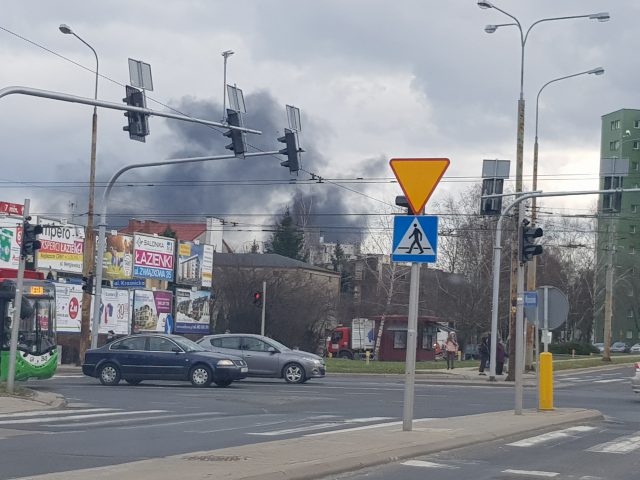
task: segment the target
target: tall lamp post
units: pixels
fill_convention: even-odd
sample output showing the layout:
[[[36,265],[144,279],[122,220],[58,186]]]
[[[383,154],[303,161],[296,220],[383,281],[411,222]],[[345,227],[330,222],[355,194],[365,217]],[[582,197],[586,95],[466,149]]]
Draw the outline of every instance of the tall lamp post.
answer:
[[[89,193],[86,230],[84,246],[83,268],[82,272],[84,278],[92,276],[92,269],[95,253],[95,236],[93,230],[93,219],[94,209],[95,187],[96,155],[97,131],[97,107],[94,105],[92,121],[92,132],[90,166],[89,187]],[[91,292],[83,292],[81,319],[81,329],[79,355],[78,361],[81,363],[90,341]],[[95,49],[79,36],[67,25],[61,24],[58,29],[64,34],[70,34],[74,36],[94,52],[96,63],[95,78],[94,99],[97,100],[99,71],[99,61]],[[101,258],[95,261],[102,262]],[[95,302],[100,303],[99,298]]]
[[[512,19],[515,23],[499,25],[487,25],[484,30],[488,33],[493,33],[501,26],[516,26],[520,33],[521,56],[520,67],[520,89],[518,103],[517,141],[516,164],[516,192],[522,192],[523,166],[524,120],[525,111],[524,90],[524,69],[525,47],[531,31],[538,24],[552,21],[585,18],[601,21],[607,21],[611,17],[605,12],[593,14],[547,18],[536,21],[524,32],[520,21],[514,16],[487,0],[478,0],[477,4],[480,8],[487,9],[492,8]],[[510,320],[510,331],[515,333],[515,349],[510,346],[510,358],[515,358],[515,368],[509,370],[509,379],[515,379],[512,373],[515,369],[516,391],[516,414],[522,414],[522,396],[523,344],[524,324],[523,312],[524,270],[518,258],[517,249],[514,247],[512,257],[512,275],[516,273],[516,289],[515,296],[513,290],[511,297],[516,299],[516,311],[515,326]],[[517,218],[517,230],[519,231],[524,215],[524,203],[520,201]],[[493,338],[491,342],[491,359],[496,359],[496,350],[497,338]],[[495,380],[495,361],[491,361],[490,368],[490,377]],[[492,325],[492,332],[497,331],[497,326]]]

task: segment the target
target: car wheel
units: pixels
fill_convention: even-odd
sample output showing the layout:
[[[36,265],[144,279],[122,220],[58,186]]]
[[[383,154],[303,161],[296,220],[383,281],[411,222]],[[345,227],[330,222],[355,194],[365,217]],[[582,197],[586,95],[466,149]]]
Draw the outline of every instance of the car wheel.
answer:
[[[208,366],[204,365],[197,365],[192,368],[189,375],[189,378],[193,386],[198,387],[206,387],[211,384],[212,378],[211,370]]]
[[[130,384],[128,385],[134,385],[132,386],[139,385],[142,381],[142,379],[125,379],[126,383]]]
[[[227,387],[232,384],[232,380],[220,380],[218,381],[214,381],[215,384],[220,387]]]
[[[353,359],[353,355],[349,352],[345,351],[339,352],[338,357],[338,358],[347,359]]]
[[[114,363],[108,363],[100,367],[99,375],[99,379],[102,385],[110,386],[114,386],[118,384],[121,378],[120,370]]]
[[[306,378],[306,374],[304,368],[300,364],[294,363],[290,363],[285,366],[283,370],[283,377],[287,383],[295,383],[299,384],[304,382]]]

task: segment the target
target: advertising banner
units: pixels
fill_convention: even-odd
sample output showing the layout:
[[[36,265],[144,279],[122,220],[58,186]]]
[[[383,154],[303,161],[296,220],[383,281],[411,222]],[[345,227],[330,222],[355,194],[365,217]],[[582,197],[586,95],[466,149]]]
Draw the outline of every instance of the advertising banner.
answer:
[[[133,237],[126,235],[114,235],[108,234],[106,238],[106,247],[103,259],[103,272],[104,278],[110,280],[131,279],[133,276]]]
[[[146,331],[164,332],[166,317],[172,313],[172,293],[167,291],[134,290],[134,298],[133,303],[134,317],[133,328],[135,333]]]
[[[59,332],[79,333],[81,329],[81,312],[83,291],[82,286],[78,284],[55,283],[56,299],[56,330]]]
[[[177,283],[184,285],[189,285],[211,287],[211,282],[213,263],[213,247],[209,245],[195,244],[197,243],[180,241],[178,244],[178,260],[176,273]]]
[[[0,219],[0,268],[17,269],[19,264],[20,249],[22,230],[22,217],[12,217]]]
[[[43,231],[38,237],[41,243],[41,247],[36,254],[36,268],[40,270],[46,270],[50,269],[54,271],[81,274],[82,272],[84,245],[84,226],[64,224],[54,220],[42,218],[38,218],[38,223],[43,226]]]
[[[129,291],[105,288],[102,288],[101,295],[102,300],[100,308],[99,331],[100,334],[105,334],[112,330],[116,335],[128,335],[130,332],[130,318]],[[94,296],[92,303],[96,300]],[[91,310],[93,313],[93,304]]]
[[[176,289],[176,320],[175,333],[209,333],[210,309],[210,292],[206,291],[194,291],[183,289]]]
[[[134,253],[133,276],[139,278],[147,278],[171,281],[174,279],[174,260],[175,240],[163,237],[157,237],[135,233],[134,236]]]

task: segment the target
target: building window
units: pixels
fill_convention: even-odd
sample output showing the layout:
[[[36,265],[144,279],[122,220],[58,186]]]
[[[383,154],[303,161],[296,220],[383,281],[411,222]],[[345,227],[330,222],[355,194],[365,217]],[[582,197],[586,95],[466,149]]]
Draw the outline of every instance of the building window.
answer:
[[[633,331],[627,331],[626,334],[626,338],[628,339],[632,339],[633,337]]]
[[[633,141],[633,149],[636,150],[640,150],[640,141]],[[636,166],[637,167],[637,162],[634,162]],[[637,170],[637,168],[634,168],[635,169]]]
[[[611,131],[620,129],[620,124],[621,124],[620,120],[615,120],[611,121]]]
[[[632,309],[629,309],[627,314],[627,318],[633,319],[632,318],[634,317],[634,314]]]
[[[433,350],[434,346],[434,330],[428,326],[424,326],[422,333],[422,350]]]
[[[632,206],[631,204],[631,212],[634,213],[638,213],[638,206],[637,204],[633,204]]]
[[[640,120],[635,120],[634,123],[634,128],[636,129],[640,129]]]
[[[636,250],[635,246],[631,246],[630,248],[629,246],[629,254],[634,255],[636,254]]]
[[[407,343],[407,331],[395,331],[394,334],[394,339],[393,348],[396,349],[406,349]]]
[[[640,162],[634,161],[632,161],[631,164],[631,170],[636,172],[639,171],[639,166]],[[634,142],[634,149],[640,149],[640,142]],[[636,148],[636,143],[638,144],[638,148]]]
[[[613,151],[617,151],[619,148],[620,143],[619,140],[615,140],[610,142],[610,150]]]
[[[635,234],[636,232],[636,227],[635,225],[631,225],[630,228],[630,232],[631,234]]]
[[[621,194],[617,193],[611,194],[602,194],[603,203],[602,207],[603,211],[620,211],[621,207]],[[603,186],[605,190],[611,190],[619,188],[622,188],[623,177],[619,176],[605,176],[604,179]]]

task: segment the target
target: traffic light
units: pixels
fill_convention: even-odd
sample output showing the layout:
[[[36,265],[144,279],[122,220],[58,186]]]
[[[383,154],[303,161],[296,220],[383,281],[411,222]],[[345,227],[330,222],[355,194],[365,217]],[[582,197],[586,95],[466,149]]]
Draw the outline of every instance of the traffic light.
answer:
[[[246,147],[245,132],[239,130],[231,129],[223,134],[226,137],[230,138],[232,143],[224,147],[234,152],[236,156],[242,156],[246,151]],[[239,112],[227,108],[227,121],[230,126],[242,127],[242,120]]]
[[[90,275],[86,277],[82,277],[82,288],[83,292],[90,294],[93,294],[93,289],[94,279],[93,275]]]
[[[534,256],[539,255],[543,253],[543,247],[535,243],[536,239],[543,236],[543,230],[539,227],[528,227],[528,220],[527,223],[522,225],[520,235],[520,245],[519,256],[521,264],[532,260]]]
[[[130,139],[138,141],[145,142],[145,138],[149,133],[148,115],[136,112],[127,111],[123,114],[128,118],[128,125],[122,128],[124,131],[128,131]],[[122,100],[128,105],[142,108],[146,108],[146,101],[144,92],[133,87],[126,85],[126,97]]]
[[[41,242],[36,237],[43,232],[43,227],[40,225],[34,225],[29,223],[32,217],[27,217],[23,224],[23,230],[21,252],[22,257],[35,255],[36,251],[41,248]]]
[[[289,168],[289,172],[292,173],[298,172],[300,168],[300,153],[304,151],[298,147],[296,134],[293,130],[285,128],[285,136],[277,138],[278,142],[285,143],[286,147],[279,151],[279,153],[287,156],[287,160],[280,163],[282,166]]]
[[[413,213],[406,197],[407,196],[400,195],[402,196],[396,196],[395,201],[396,206],[402,207],[407,209],[406,215],[413,215]]]
[[[504,178],[485,178],[483,180],[481,202],[480,215],[484,216],[497,215],[501,215],[502,205],[502,197],[495,197],[485,198],[485,195],[497,195],[503,193]]]
[[[253,302],[256,307],[262,307],[262,292],[258,291],[255,291],[253,294]]]

